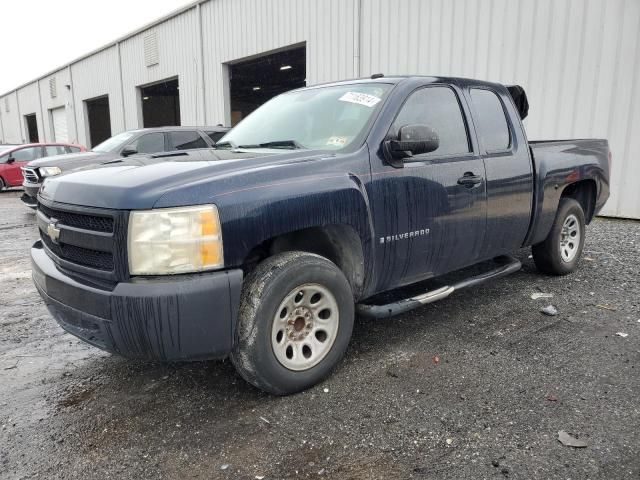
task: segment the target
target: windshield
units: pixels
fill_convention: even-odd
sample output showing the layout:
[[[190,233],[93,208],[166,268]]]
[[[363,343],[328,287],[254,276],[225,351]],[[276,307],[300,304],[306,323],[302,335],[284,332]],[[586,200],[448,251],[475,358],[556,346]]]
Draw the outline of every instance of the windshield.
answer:
[[[372,83],[333,86],[290,92],[276,97],[263,105],[248,116],[218,142],[217,148],[263,148],[294,149],[298,148],[313,149],[338,150],[348,147],[359,137],[391,88],[390,84]]]
[[[113,152],[134,136],[134,132],[124,132],[110,138],[99,144],[91,150],[94,152],[105,153]]]

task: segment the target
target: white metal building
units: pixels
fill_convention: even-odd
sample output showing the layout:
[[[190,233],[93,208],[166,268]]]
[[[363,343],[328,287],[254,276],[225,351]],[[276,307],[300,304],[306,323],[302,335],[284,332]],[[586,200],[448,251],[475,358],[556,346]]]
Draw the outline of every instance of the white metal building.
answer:
[[[0,96],[0,140],[9,143],[30,140],[71,140],[90,146],[96,139],[153,123],[174,122],[189,125],[232,124],[266,98],[286,87],[366,76],[374,73],[466,76],[522,86],[527,90],[531,107],[526,126],[531,139],[608,137],[613,153],[612,194],[604,213],[613,216],[640,218],[640,189],[634,186],[640,175],[640,0],[203,0],[188,6],[32,82]],[[271,73],[265,65],[278,67]]]

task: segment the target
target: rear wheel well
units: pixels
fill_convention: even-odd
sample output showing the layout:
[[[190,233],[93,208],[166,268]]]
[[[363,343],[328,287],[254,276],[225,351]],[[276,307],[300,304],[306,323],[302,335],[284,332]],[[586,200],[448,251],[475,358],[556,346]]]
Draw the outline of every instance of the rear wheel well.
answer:
[[[584,180],[568,185],[562,192],[561,198],[572,198],[579,202],[584,212],[586,224],[590,223],[594,215],[596,196],[596,183],[592,180]]]
[[[330,260],[343,272],[350,284],[355,299],[359,299],[362,293],[364,282],[364,257],[360,237],[352,227],[347,225],[327,225],[319,227],[313,227],[292,232],[268,239],[252,249],[243,263],[243,269],[245,276],[263,260],[275,254],[290,251],[301,251],[318,254]]]

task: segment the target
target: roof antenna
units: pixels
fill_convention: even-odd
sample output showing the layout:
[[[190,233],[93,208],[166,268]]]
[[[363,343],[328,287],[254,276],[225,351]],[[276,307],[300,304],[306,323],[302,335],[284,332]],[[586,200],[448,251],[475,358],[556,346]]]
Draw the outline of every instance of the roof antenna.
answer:
[[[378,73],[371,75],[371,79],[383,78],[384,76],[384,74],[382,73]]]

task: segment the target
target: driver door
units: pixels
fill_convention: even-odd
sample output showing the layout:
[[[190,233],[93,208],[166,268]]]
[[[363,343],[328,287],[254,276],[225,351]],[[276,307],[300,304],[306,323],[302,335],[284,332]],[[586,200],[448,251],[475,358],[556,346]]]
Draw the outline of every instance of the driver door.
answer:
[[[439,135],[439,148],[431,153],[417,155],[398,169],[383,163],[373,176],[371,197],[374,201],[374,213],[378,290],[384,290],[446,273],[476,262],[480,254],[485,234],[487,206],[484,163],[472,139],[468,121],[468,111],[458,92],[449,86],[436,84],[419,88],[409,95],[392,125],[387,138],[397,138],[397,132],[403,125],[418,124],[429,126]],[[372,166],[380,160],[372,157]]]

